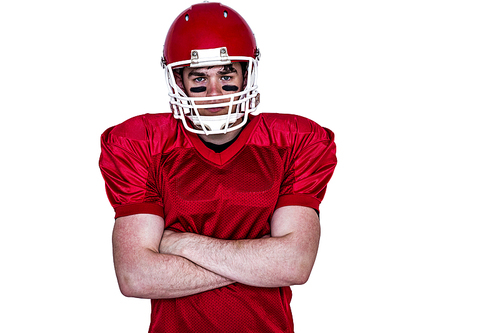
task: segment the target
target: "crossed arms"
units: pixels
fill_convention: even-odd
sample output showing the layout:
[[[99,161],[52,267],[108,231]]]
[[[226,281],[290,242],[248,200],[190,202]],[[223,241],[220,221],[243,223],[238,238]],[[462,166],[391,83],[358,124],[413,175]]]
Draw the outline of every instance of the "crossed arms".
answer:
[[[113,253],[116,273],[120,289],[125,296],[151,299],[183,297],[225,286],[236,282],[259,287],[280,287],[306,283],[309,277],[317,254],[320,235],[319,219],[315,211],[311,208],[299,206],[285,206],[276,210],[271,221],[271,236],[259,239],[223,240],[191,233],[177,233],[170,231],[164,231],[164,220],[159,216],[147,214],[140,214],[117,218],[113,232]]]

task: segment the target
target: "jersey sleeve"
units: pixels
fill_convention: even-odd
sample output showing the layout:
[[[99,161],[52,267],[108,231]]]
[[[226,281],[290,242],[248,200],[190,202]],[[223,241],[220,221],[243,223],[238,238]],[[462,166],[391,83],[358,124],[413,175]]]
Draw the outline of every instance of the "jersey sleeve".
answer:
[[[280,190],[280,195],[276,208],[292,205],[296,205],[309,207],[319,211],[320,204],[323,199],[326,192],[327,185],[332,176],[337,163],[336,152],[336,146],[334,140],[334,133],[328,129],[313,123],[308,131],[296,133],[293,140],[291,155],[291,159]]]
[[[99,166],[105,182],[106,192],[109,200],[115,211],[115,218],[141,213],[154,214],[163,217],[163,208],[158,199],[151,190],[151,181],[147,182],[150,171],[151,157],[150,139],[148,137],[148,132],[143,119],[139,116],[107,130],[101,135],[101,155],[99,161]]]

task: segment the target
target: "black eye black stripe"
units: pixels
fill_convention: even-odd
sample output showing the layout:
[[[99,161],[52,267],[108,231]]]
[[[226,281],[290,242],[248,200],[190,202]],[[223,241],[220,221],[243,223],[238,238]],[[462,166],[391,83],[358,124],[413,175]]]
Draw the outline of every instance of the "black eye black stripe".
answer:
[[[238,89],[238,87],[234,85],[225,85],[221,88],[225,91],[237,91]]]
[[[190,91],[193,93],[200,93],[206,91],[206,87],[202,86],[198,87],[194,87],[190,88]]]
[[[204,92],[208,89],[206,87],[202,86],[198,87],[194,87],[190,88],[190,91],[193,93],[199,93]],[[234,85],[225,85],[221,88],[225,91],[237,91],[238,89],[238,87]]]

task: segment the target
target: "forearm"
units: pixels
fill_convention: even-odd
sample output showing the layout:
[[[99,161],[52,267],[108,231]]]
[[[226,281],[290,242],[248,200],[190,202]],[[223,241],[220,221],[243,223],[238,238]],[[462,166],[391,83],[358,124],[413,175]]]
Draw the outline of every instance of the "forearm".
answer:
[[[301,256],[294,251],[295,247],[293,235],[247,240],[222,240],[194,234],[183,234],[178,255],[182,256],[211,271],[244,284],[261,287],[279,287],[305,283],[312,267],[310,260],[303,260]]]
[[[168,230],[164,231],[160,246],[160,252],[181,256],[212,272],[244,284],[260,287],[279,287],[305,283],[308,279],[315,261],[319,243],[320,233],[320,228],[318,216],[312,208],[298,206],[288,206],[279,208],[275,211],[271,221],[271,236],[258,239],[224,240],[191,233],[178,233]]]
[[[113,234],[113,255],[116,273],[120,289],[125,296],[156,299],[161,298],[174,298],[186,296],[221,287],[233,283],[231,280],[203,268],[182,257],[159,253],[159,245],[164,229],[164,220],[158,216],[147,214],[137,214],[116,219]]]
[[[158,253],[145,248],[142,253],[138,253],[136,264],[116,266],[116,271],[120,289],[125,296],[141,298],[155,299],[166,298],[175,298],[187,296],[222,287],[235,282],[205,269],[184,258],[177,256]]]

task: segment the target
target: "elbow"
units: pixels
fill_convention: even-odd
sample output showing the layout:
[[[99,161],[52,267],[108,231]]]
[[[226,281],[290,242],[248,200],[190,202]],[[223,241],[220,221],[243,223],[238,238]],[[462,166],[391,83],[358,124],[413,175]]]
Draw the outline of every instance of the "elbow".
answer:
[[[306,253],[294,252],[290,256],[282,262],[286,265],[280,267],[279,273],[284,284],[288,286],[297,285],[302,285],[306,283],[309,279],[315,262],[315,253],[309,255]]]
[[[147,286],[140,282],[140,279],[132,275],[122,274],[116,276],[117,278],[120,292],[126,297],[141,298],[147,298]]]
[[[123,273],[117,274],[117,279],[120,292],[126,297],[145,299],[156,299],[160,298],[167,299],[176,297],[175,290],[171,290],[164,288],[159,288],[155,285],[155,281],[143,275],[135,273],[125,273],[121,272]]]
[[[292,286],[293,285],[302,285],[306,283],[309,279],[312,270],[312,266],[308,265],[295,265],[286,271],[288,272],[285,277],[286,285]]]
[[[138,293],[132,282],[129,278],[125,277],[118,277],[118,283],[119,289],[122,294],[127,297],[137,297]]]
[[[298,272],[291,277],[290,281],[290,285],[302,285],[306,283],[309,279],[310,275],[310,271],[302,271]]]
[[[306,283],[309,279],[310,275],[310,272],[306,273],[304,273],[297,276],[296,278],[295,285],[302,285]]]
[[[282,272],[283,276],[286,280],[288,285],[302,285],[306,283],[309,279],[315,262],[316,256],[317,251],[306,251],[299,247],[296,251],[292,251],[290,256],[282,262],[286,263]]]
[[[139,298],[138,295],[139,294],[128,285],[122,284],[124,283],[119,283],[119,289],[123,296],[128,297]]]

